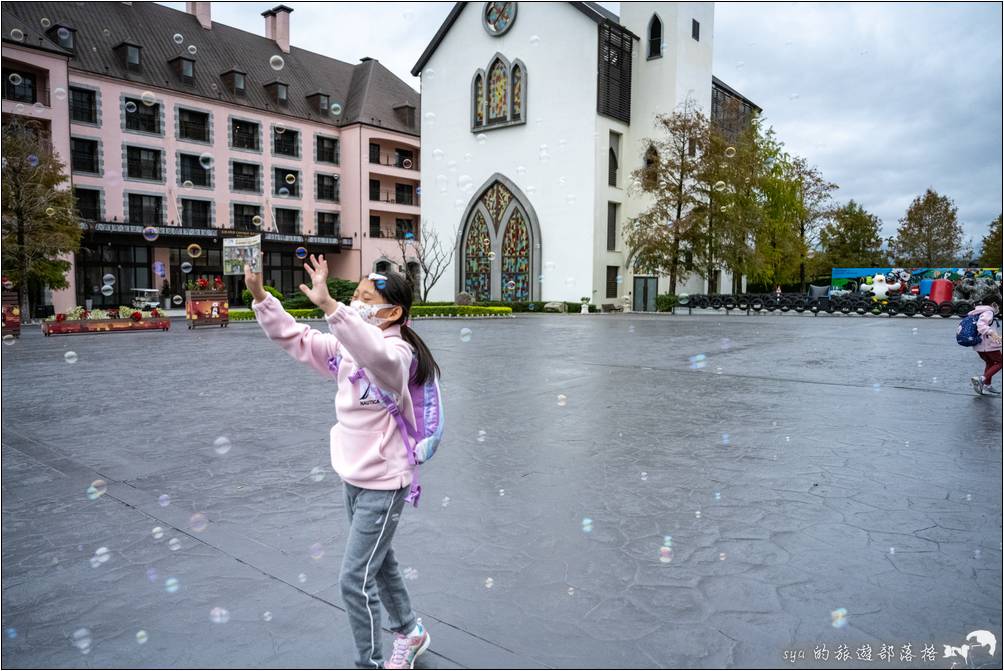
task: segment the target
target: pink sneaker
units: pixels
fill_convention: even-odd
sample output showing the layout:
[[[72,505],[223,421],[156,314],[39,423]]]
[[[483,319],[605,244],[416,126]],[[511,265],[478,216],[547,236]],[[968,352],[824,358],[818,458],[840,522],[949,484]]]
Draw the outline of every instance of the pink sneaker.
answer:
[[[402,634],[397,634],[393,646],[393,651],[390,659],[383,668],[390,669],[413,669],[418,656],[427,650],[431,642],[431,638],[418,618],[419,635],[409,637]]]

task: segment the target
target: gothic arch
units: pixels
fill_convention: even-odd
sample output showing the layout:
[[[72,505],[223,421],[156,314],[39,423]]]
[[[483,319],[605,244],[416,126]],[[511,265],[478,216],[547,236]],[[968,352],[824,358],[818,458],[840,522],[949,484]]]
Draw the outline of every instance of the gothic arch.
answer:
[[[465,209],[462,220],[461,236],[455,256],[456,272],[455,288],[458,293],[472,284],[468,280],[478,277],[483,287],[484,277],[474,274],[484,272],[483,259],[477,259],[478,241],[471,236],[484,234],[474,230],[484,222],[489,251],[494,254],[488,270],[488,292],[490,300],[501,300],[506,288],[502,281],[504,272],[510,281],[515,281],[522,300],[537,301],[541,300],[541,237],[538,218],[529,200],[514,182],[500,173],[495,173],[477,189]],[[524,238],[518,252],[513,246],[519,236],[512,234],[507,248],[506,231],[515,231],[522,226]],[[525,275],[526,285],[524,293],[521,278],[512,274]],[[502,268],[509,260],[509,269]]]
[[[648,43],[647,48],[647,59],[654,59],[663,57],[664,29],[664,25],[657,13],[653,13],[648,25],[647,34]]]
[[[480,128],[486,125],[486,91],[487,83],[486,72],[482,69],[478,69],[475,73],[471,83],[471,124],[472,128]]]

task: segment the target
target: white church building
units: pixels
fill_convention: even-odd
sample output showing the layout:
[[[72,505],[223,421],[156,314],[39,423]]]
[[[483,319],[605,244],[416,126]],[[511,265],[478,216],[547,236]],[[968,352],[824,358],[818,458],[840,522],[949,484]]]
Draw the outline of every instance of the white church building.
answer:
[[[457,242],[453,261],[433,290],[429,300],[451,300],[462,290],[481,300],[528,301],[559,300],[621,305],[636,310],[655,310],[655,294],[669,291],[668,278],[632,274],[622,235],[622,222],[642,211],[647,203],[627,190],[632,171],[643,165],[644,139],[655,135],[655,115],[672,112],[690,96],[710,117],[726,97],[750,111],[760,108],[712,76],[714,2],[623,2],[620,17],[592,2],[461,2],[456,4],[411,72],[422,79],[422,226],[448,245]],[[709,282],[695,275],[678,282],[677,293],[730,292],[733,279],[724,271]]]

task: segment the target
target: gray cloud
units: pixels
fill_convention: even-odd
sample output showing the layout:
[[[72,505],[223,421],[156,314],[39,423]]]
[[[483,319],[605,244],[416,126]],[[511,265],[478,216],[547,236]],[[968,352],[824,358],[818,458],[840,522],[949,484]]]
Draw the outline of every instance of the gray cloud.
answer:
[[[978,244],[988,224],[1002,209],[1002,9],[999,3],[717,3],[714,41],[715,74],[758,103],[790,152],[806,157],[841,187],[836,196],[842,200],[855,199],[884,222],[884,235],[892,235],[909,202],[930,186],[955,200],[966,232]],[[408,73],[454,3],[306,3],[292,2],[292,43],[350,63],[362,56],[373,56],[416,89],[420,83]],[[262,34],[265,22],[259,14],[275,2],[216,3],[213,7],[214,20]],[[618,12],[620,3],[604,2],[606,6]],[[163,3],[184,10],[184,2]]]

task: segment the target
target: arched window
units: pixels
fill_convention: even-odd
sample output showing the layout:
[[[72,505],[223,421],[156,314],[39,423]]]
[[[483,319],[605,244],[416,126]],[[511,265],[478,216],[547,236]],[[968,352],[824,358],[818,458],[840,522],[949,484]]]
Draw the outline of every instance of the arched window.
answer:
[[[650,21],[648,31],[648,59],[661,58],[662,54],[663,27],[661,21],[657,15],[653,15]]]
[[[507,223],[502,243],[501,293],[503,301],[509,302],[520,301],[528,301],[530,296],[530,250],[529,237],[524,217],[518,209],[514,209]]]
[[[383,260],[385,261],[378,261],[375,265],[375,272],[380,273],[385,273],[391,271],[391,266],[390,262]]]
[[[523,93],[524,83],[523,70],[518,64],[514,64],[512,68],[511,77],[511,120],[515,121],[522,119],[523,113]]]
[[[479,127],[484,125],[485,105],[484,79],[480,73],[475,76],[474,87],[474,126]]]
[[[489,69],[488,76],[488,122],[507,120],[507,109],[508,105],[507,94],[508,74],[505,66],[501,60],[496,60]]]
[[[485,220],[481,212],[477,212],[467,234],[465,249],[464,272],[464,290],[476,300],[491,300],[491,261],[494,256],[491,247],[491,242]]]
[[[618,168],[618,162],[615,150],[611,147],[608,151],[608,186],[617,186]]]

